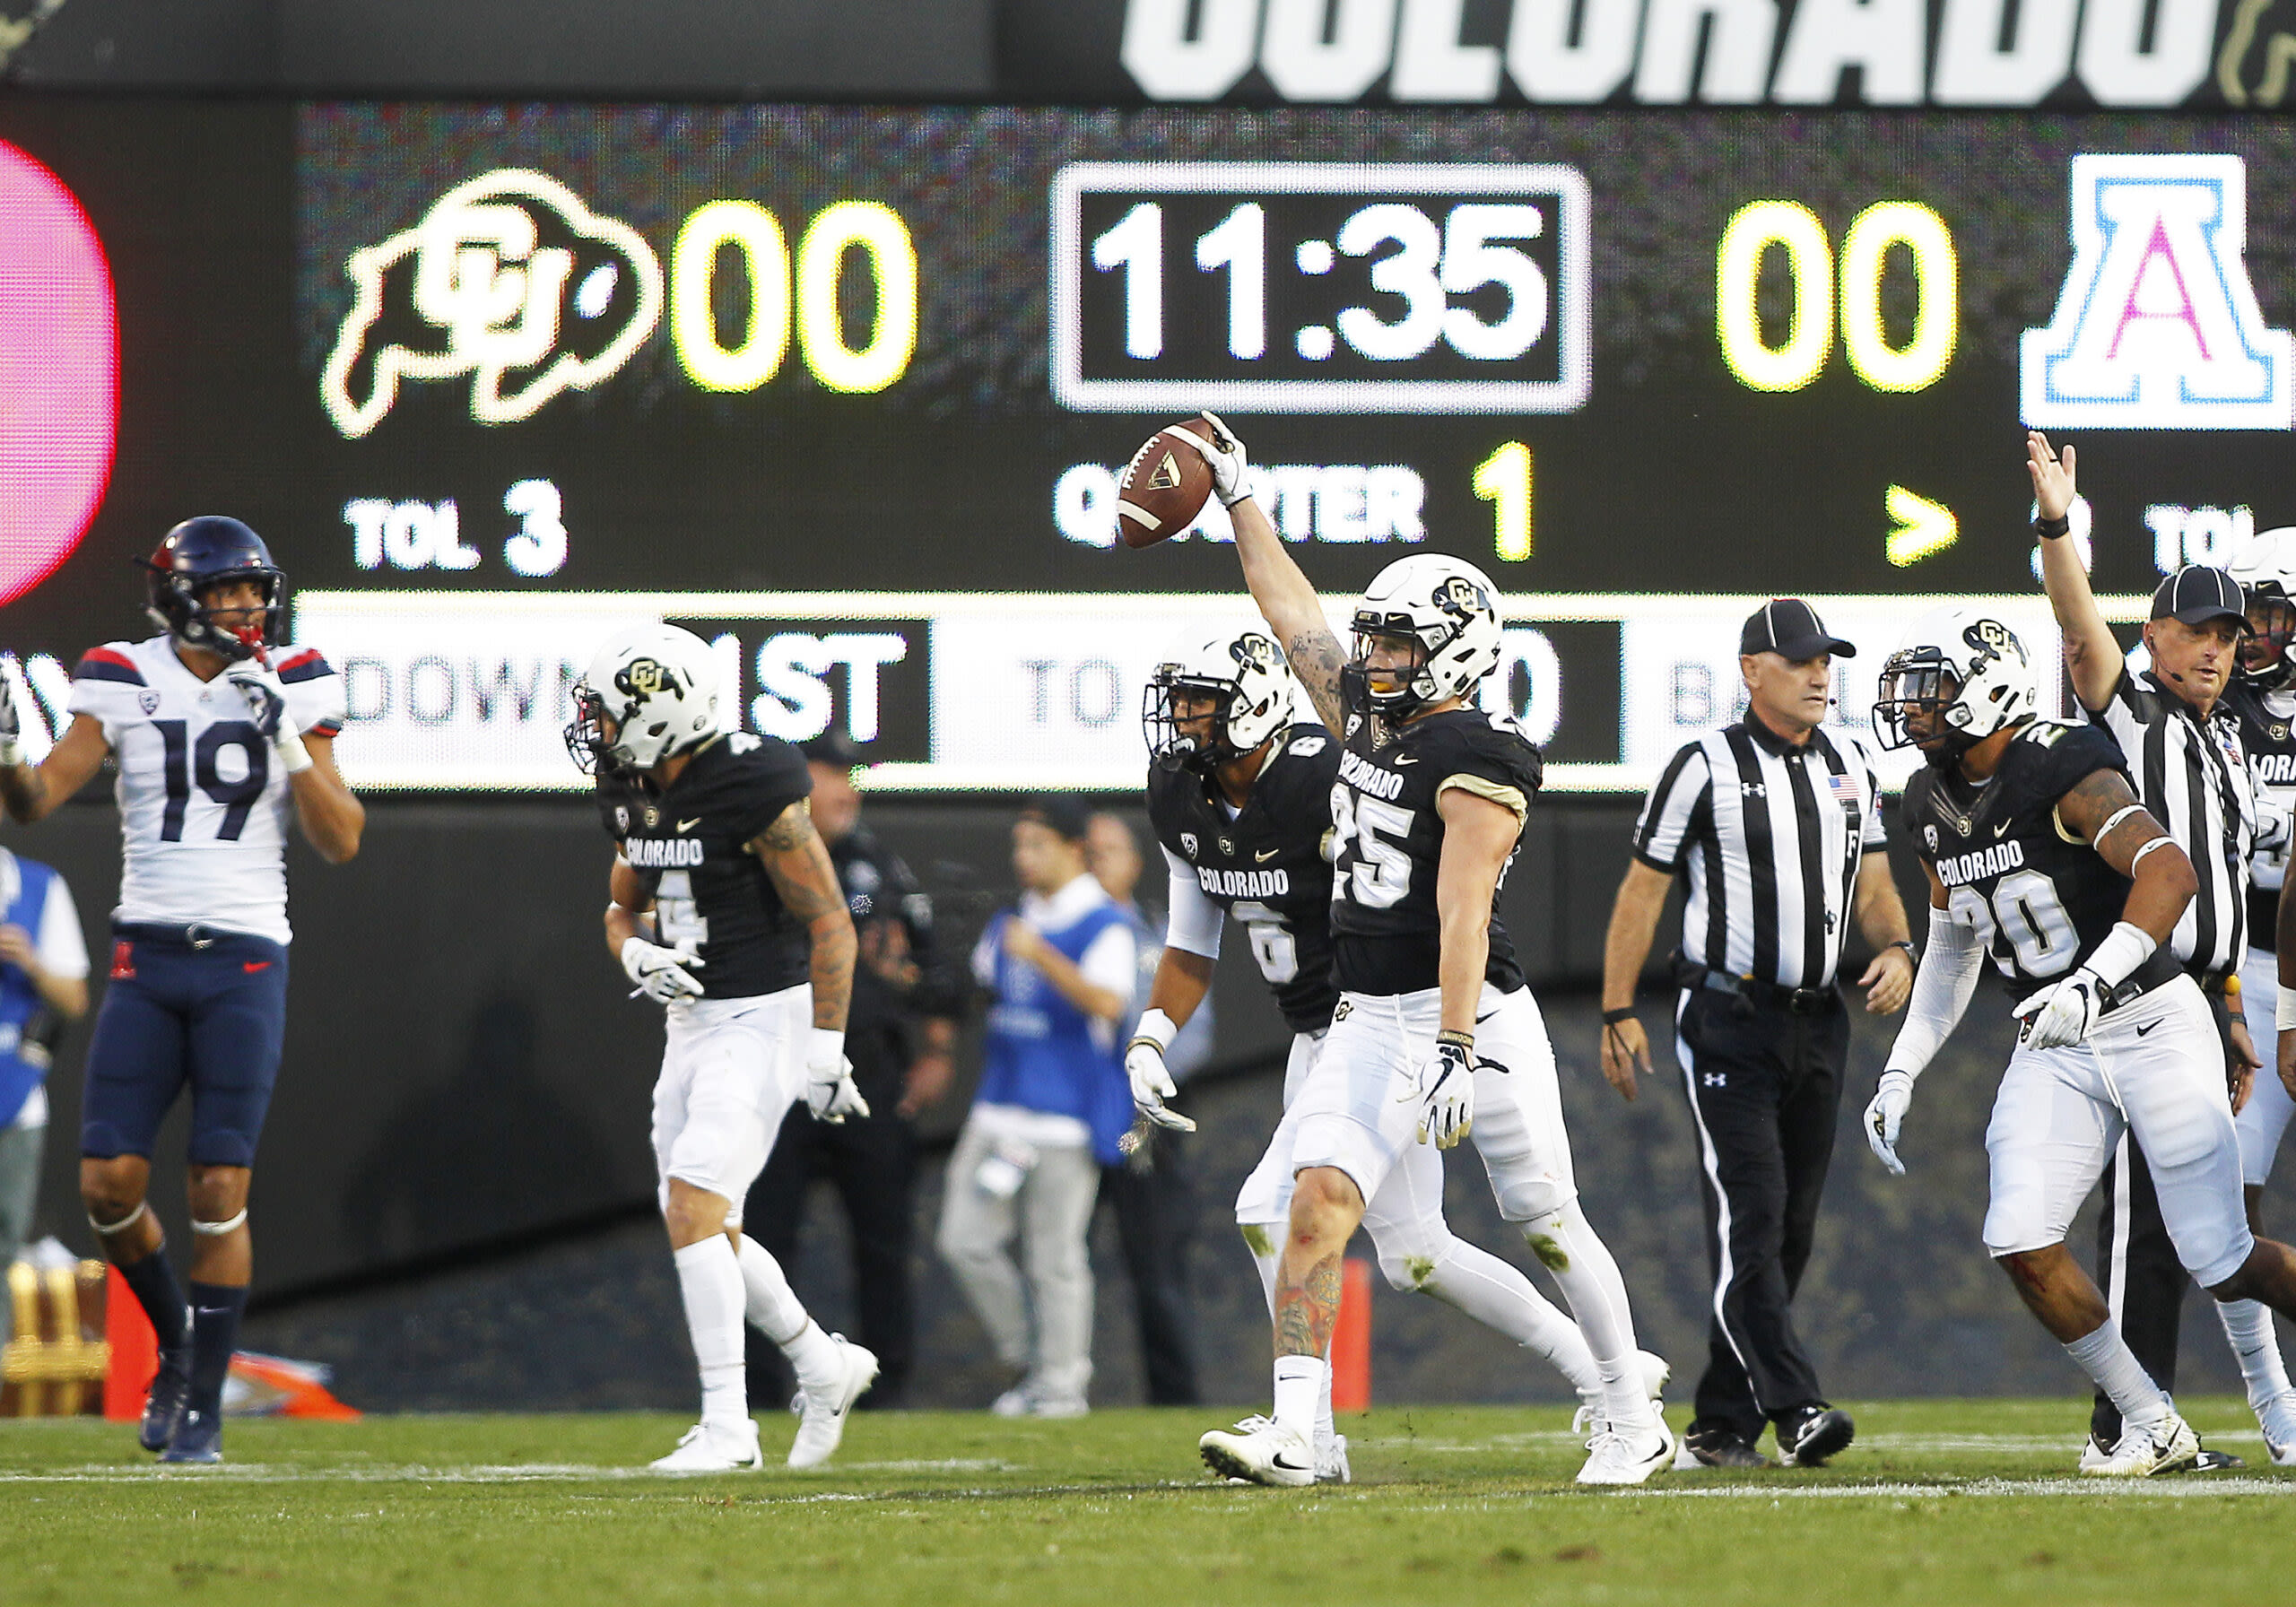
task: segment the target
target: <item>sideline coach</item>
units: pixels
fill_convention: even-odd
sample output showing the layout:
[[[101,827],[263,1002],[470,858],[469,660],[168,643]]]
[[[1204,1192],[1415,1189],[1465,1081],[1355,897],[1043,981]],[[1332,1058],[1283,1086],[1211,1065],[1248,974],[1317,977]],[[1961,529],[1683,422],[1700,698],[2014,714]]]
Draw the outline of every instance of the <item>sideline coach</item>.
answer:
[[[1791,1320],[1790,1303],[1811,1254],[1817,1211],[1833,1144],[1850,1028],[1836,975],[1850,918],[1878,953],[1861,979],[1869,1012],[1892,1014],[1907,1002],[1915,968],[1903,907],[1889,867],[1872,760],[1857,738],[1821,731],[1831,700],[1831,659],[1855,656],[1802,601],[1779,600],[1754,612],[1742,630],[1740,666],[1750,701],[1744,718],[1683,745],[1665,769],[1636,824],[1632,858],[1617,894],[1605,943],[1602,1062],[1605,1076],[1629,1100],[1651,1068],[1647,1035],[1633,1009],[1634,991],[1674,874],[1686,870],[1689,891],[1673,975],[1679,986],[1675,1043],[1699,1132],[1713,1291],[1709,1356],[1683,1452],[1701,1465],[1765,1466],[1755,1446],[1767,1421],[1787,1465],[1818,1465],[1851,1442],[1851,1418],[1827,1403]]]

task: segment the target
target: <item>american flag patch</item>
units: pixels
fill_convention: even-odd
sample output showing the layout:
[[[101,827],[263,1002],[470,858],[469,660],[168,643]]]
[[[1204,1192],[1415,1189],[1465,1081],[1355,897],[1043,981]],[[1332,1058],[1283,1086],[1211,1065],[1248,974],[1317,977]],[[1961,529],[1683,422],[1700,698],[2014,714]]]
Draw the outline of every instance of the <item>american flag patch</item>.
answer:
[[[1857,786],[1852,778],[1844,775],[1835,774],[1829,777],[1830,787],[1833,795],[1845,808],[1855,809],[1859,803]]]

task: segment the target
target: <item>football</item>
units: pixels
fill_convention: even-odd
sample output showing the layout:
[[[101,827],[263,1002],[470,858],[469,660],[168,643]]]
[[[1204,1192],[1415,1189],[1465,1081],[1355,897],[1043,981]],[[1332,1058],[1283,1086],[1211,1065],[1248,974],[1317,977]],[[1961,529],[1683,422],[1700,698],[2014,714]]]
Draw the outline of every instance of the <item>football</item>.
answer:
[[[1118,496],[1118,529],[1126,546],[1143,549],[1186,530],[1196,518],[1213,487],[1209,465],[1200,453],[1174,437],[1187,430],[1209,441],[1213,428],[1199,416],[1162,428],[1135,453],[1119,476]]]

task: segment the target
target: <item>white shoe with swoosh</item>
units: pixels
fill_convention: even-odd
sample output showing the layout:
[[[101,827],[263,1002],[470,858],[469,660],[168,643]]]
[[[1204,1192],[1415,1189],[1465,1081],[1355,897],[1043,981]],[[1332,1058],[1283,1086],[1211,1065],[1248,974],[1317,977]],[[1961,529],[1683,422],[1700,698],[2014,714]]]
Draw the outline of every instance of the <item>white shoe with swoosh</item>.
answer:
[[[1318,1457],[1306,1438],[1267,1417],[1254,1415],[1239,1421],[1232,1429],[1210,1431],[1198,1442],[1202,1459],[1211,1470],[1228,1479],[1273,1486],[1300,1487],[1316,1482]]]

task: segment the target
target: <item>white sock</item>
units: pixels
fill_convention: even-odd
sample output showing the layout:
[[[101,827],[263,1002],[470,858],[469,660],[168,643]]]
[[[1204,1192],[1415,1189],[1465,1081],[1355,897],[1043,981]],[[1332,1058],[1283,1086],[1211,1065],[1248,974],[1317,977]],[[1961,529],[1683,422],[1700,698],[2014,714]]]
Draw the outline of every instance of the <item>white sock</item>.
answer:
[[[1606,1418],[1615,1429],[1642,1428],[1655,1421],[1655,1412],[1643,1388],[1632,1319],[1623,1280],[1611,1254],[1584,1219],[1575,1202],[1522,1225],[1526,1238],[1554,1277],[1564,1294],[1598,1374]]]
[[[1316,1427],[1318,1398],[1323,1403],[1323,1411],[1327,1413],[1330,1385],[1328,1362],[1319,1358],[1290,1355],[1276,1357],[1274,1366],[1274,1420],[1313,1442]]]
[[[2113,1402],[2127,1427],[2149,1428],[2170,1416],[2174,1406],[2127,1347],[2109,1316],[2097,1330],[2064,1346],[2067,1353]]]
[[[743,1331],[744,1281],[735,1250],[721,1233],[674,1252],[686,1318],[700,1375],[703,1425],[712,1429],[737,1432],[747,1419]]]
[[[778,1261],[761,1246],[744,1236],[740,1240],[738,1261],[744,1289],[746,1320],[776,1344],[791,1363],[801,1386],[822,1385],[832,1381],[837,1363],[837,1345],[813,1321],[796,1297]]]
[[[1586,1339],[1575,1322],[1544,1299],[1518,1268],[1454,1236],[1434,1259],[1432,1271],[1417,1285],[1422,1291],[1454,1307],[1551,1362],[1591,1405],[1602,1399],[1603,1377]]]
[[[2272,1311],[2259,1301],[2241,1300],[2217,1303],[2217,1312],[2242,1372],[2251,1406],[2258,1406],[2291,1391],[2291,1383],[2278,1344]]]
[[[1286,1222],[1246,1225],[1246,1239],[1259,1273],[1272,1322],[1274,1310],[1274,1293],[1281,1245],[1289,1227]],[[1326,1446],[1336,1435],[1331,1396],[1331,1370],[1327,1364],[1322,1369],[1312,1437],[1314,1445]]]

